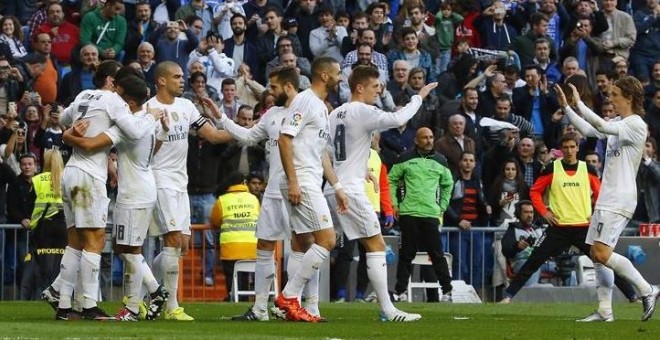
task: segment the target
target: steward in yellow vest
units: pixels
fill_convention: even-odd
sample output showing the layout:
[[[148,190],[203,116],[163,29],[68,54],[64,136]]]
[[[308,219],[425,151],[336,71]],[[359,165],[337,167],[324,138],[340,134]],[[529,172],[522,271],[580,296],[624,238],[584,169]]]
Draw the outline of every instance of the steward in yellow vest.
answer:
[[[231,291],[233,268],[236,260],[256,259],[257,238],[255,236],[257,220],[259,215],[260,204],[258,198],[250,193],[245,182],[245,176],[236,172],[229,175],[228,180],[228,186],[223,195],[219,196],[212,209],[210,219],[211,225],[220,229],[220,257],[226,279],[227,291]]]

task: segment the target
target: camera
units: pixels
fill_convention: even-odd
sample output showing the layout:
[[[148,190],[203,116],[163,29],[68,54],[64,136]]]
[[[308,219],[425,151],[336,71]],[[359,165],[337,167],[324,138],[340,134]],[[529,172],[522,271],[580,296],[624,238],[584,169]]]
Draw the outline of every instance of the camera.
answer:
[[[579,22],[576,24],[576,28],[580,29],[581,27],[582,29],[582,25],[583,26],[581,22]]]
[[[527,242],[530,246],[534,246],[534,243],[535,245],[537,239],[533,236],[532,235],[528,236],[525,240],[525,242]]]

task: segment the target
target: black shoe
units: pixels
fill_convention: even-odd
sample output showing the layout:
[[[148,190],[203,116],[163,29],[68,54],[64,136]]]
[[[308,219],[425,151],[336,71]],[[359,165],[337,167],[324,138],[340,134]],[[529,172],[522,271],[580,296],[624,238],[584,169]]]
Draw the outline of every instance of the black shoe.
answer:
[[[64,321],[74,320],[78,320],[81,319],[81,315],[77,312],[71,309],[72,308],[65,309],[57,308],[56,313],[55,320]]]
[[[83,308],[82,312],[81,314],[83,319],[88,320],[95,320],[100,321],[111,320],[115,320],[117,319],[113,316],[109,315],[100,308],[96,306],[92,308]]]
[[[60,298],[60,293],[57,291],[51,286],[50,286],[43,291],[42,292],[41,299],[47,302],[55,312],[57,312]]]
[[[147,313],[146,318],[148,320],[153,320],[157,318],[162,311],[165,304],[169,297],[169,293],[160,285],[155,293],[150,294],[150,302]]]
[[[242,315],[239,315],[232,317],[232,321],[269,321],[268,312],[264,311],[263,314],[259,315],[255,313],[251,307]]]

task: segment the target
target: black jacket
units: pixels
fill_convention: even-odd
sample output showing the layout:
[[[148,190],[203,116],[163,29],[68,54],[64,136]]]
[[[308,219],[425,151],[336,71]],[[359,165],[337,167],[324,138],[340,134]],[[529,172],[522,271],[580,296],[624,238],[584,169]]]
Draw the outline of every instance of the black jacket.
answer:
[[[540,102],[541,117],[544,129],[544,133],[543,138],[546,145],[550,148],[556,147],[559,129],[558,124],[552,122],[552,114],[559,108],[559,104],[555,96],[550,93],[547,95],[539,94]],[[513,96],[514,112],[531,122],[532,120],[533,101],[534,97],[529,93],[530,89],[526,84],[525,86],[513,89]]]
[[[19,174],[12,183],[9,184],[7,194],[7,221],[10,223],[19,223],[24,219],[30,219],[34,207],[34,203],[36,199],[36,194],[31,180],[27,180]]]
[[[457,226],[460,221],[460,214],[463,207],[465,188],[474,188],[477,192],[478,197],[477,206],[478,217],[476,221],[471,221],[474,226],[486,226],[488,221],[486,207],[488,204],[485,197],[481,181],[473,175],[472,179],[466,180],[461,179],[460,176],[454,178],[454,187],[450,201],[447,210],[444,215],[444,224],[450,226]]]

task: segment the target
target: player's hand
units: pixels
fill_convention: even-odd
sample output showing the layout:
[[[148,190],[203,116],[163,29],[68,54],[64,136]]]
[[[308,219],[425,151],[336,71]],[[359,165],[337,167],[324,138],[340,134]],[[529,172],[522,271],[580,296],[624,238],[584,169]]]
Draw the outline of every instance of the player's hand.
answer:
[[[345,189],[335,190],[335,194],[337,202],[337,211],[335,211],[339,214],[345,214],[348,210],[348,198],[344,190]]]
[[[558,225],[559,221],[557,219],[551,211],[549,211],[544,214],[543,217],[550,225]]]
[[[423,99],[425,99],[431,91],[437,87],[438,85],[437,81],[426,85],[418,92],[418,95]]]
[[[301,191],[299,186],[297,182],[293,181],[289,181],[288,186],[288,198],[292,205],[297,205],[300,203],[301,197]]]
[[[555,84],[554,88],[557,95],[557,98],[561,108],[568,106],[568,103],[564,92],[559,84]]]
[[[529,245],[524,239],[520,239],[517,244],[518,249],[523,250],[530,246]]]
[[[394,223],[394,216],[392,215],[385,215],[384,222],[384,227],[387,229],[392,228]]]
[[[69,129],[66,131],[71,131],[70,134],[74,136],[80,137],[84,136],[90,124],[90,120],[83,119],[75,122],[73,126]]]
[[[164,113],[164,110],[161,108],[154,108],[150,107],[147,103],[146,109],[147,113],[153,116],[156,121],[160,120]]]
[[[461,220],[458,224],[459,227],[464,230],[470,230],[472,225],[471,222],[470,222],[466,220]]]
[[[170,125],[169,117],[167,113],[167,110],[164,110],[162,115],[160,119],[160,122],[163,130],[169,133],[170,127],[169,123]]]
[[[222,113],[216,103],[209,97],[203,97],[199,100],[201,100],[202,104],[210,109],[213,115],[216,119],[220,119],[222,117]]]
[[[30,219],[23,219],[21,222],[22,227],[26,229],[29,229],[30,227]]]
[[[577,103],[581,100],[580,95],[578,91],[574,85],[569,83],[568,85],[570,88],[572,92],[573,97],[575,101],[575,103]]]

